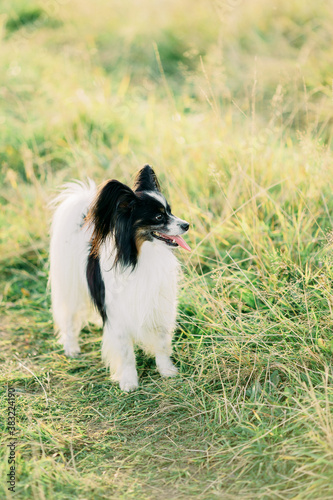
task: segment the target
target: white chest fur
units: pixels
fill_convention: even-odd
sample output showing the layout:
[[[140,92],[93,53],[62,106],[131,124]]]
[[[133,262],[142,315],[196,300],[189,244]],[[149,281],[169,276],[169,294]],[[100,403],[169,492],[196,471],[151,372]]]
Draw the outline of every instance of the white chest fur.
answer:
[[[179,270],[179,264],[172,250],[163,243],[157,242],[144,242],[141,248],[137,266],[133,271],[127,270],[123,272],[112,269],[112,260],[101,258],[101,268],[105,286],[107,315],[111,323],[115,319],[120,323],[118,328],[125,329],[137,341],[145,341],[144,337],[158,330],[169,331],[173,328],[176,316],[177,296],[177,285]]]

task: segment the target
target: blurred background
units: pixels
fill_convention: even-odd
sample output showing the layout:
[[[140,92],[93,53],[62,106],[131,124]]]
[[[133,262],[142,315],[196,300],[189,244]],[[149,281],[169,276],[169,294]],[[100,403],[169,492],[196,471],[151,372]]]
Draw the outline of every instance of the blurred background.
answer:
[[[95,176],[98,181],[110,177],[122,177],[128,183],[142,163],[151,163],[163,177],[165,188],[172,185],[176,199],[186,199],[192,213],[200,219],[223,215],[245,201],[249,191],[253,194],[256,188],[246,177],[255,176],[256,182],[267,186],[284,180],[284,185],[292,189],[296,186],[312,195],[327,184],[324,149],[331,146],[333,105],[332,98],[332,3],[326,1],[310,2],[294,1],[232,0],[164,1],[130,2],[98,0],[94,2],[69,0],[29,1],[14,0],[1,2],[0,145],[2,242],[0,246],[2,255],[9,255],[31,239],[44,239],[46,220],[42,222],[41,208],[50,194],[49,188],[55,188],[68,179]],[[22,228],[22,209],[28,226]],[[318,154],[324,163],[318,171]]]

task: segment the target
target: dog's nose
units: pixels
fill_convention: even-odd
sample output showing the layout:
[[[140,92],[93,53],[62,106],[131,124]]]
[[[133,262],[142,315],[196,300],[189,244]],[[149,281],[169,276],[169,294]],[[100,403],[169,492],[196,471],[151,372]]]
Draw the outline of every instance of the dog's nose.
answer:
[[[189,228],[189,223],[185,222],[183,223],[182,223],[180,227],[181,227],[182,230],[187,231]]]

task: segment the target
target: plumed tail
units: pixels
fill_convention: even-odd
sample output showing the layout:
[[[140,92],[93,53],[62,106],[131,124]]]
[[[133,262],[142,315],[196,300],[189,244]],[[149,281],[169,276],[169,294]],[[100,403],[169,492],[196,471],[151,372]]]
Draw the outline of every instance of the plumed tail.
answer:
[[[48,204],[49,209],[53,211],[64,201],[70,197],[83,197],[81,198],[89,197],[90,201],[96,193],[96,184],[92,179],[88,178],[85,182],[83,181],[74,181],[66,183],[59,188],[57,196],[51,200]]]

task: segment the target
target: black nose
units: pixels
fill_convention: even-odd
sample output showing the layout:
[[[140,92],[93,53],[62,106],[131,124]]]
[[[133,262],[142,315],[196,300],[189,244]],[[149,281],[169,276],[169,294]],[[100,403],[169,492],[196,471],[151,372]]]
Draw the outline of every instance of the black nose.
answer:
[[[180,227],[181,227],[182,230],[187,231],[189,228],[189,223],[185,222],[183,223],[182,223]]]

